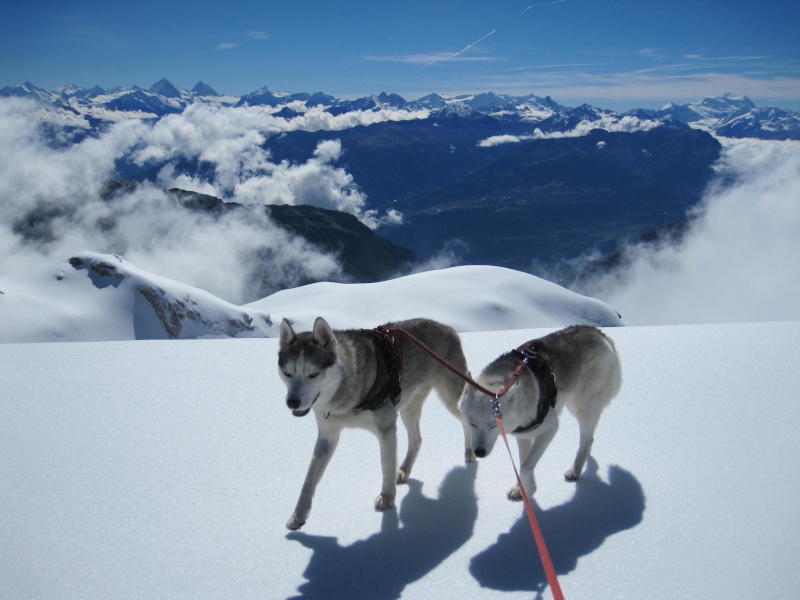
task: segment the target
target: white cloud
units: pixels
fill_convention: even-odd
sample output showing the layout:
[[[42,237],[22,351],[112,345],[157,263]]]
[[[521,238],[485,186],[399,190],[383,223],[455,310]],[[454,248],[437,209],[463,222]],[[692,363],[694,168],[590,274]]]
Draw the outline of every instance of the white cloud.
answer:
[[[359,195],[347,186],[353,183],[347,174],[325,162],[337,156],[335,144],[325,145],[307,165],[272,165],[258,148],[259,134],[245,131],[248,121],[238,113],[218,115],[218,121],[194,122],[174,118],[156,128],[134,120],[118,123],[98,137],[61,149],[49,148],[39,134],[33,104],[14,99],[0,101],[0,273],[13,274],[50,264],[85,250],[125,255],[143,268],[204,289],[235,303],[257,299],[280,288],[294,286],[310,278],[342,278],[336,259],[271,223],[262,208],[234,211],[217,218],[184,209],[162,190],[150,185],[141,185],[132,193],[103,198],[103,186],[115,177],[116,161],[126,156],[170,158],[200,156],[216,163],[220,178],[235,189],[237,177],[271,169],[296,180],[299,195],[315,193],[333,206],[338,202],[358,208]],[[174,164],[168,164],[159,175],[165,184],[195,184],[204,192],[216,191],[217,184],[175,175]]]
[[[269,107],[225,108],[195,104],[180,114],[168,116],[153,124],[134,119],[118,122],[96,138],[54,150],[41,138],[35,104],[17,99],[0,99],[0,273],[8,274],[42,266],[84,250],[124,255],[146,269],[203,288],[233,302],[256,299],[281,287],[290,287],[311,278],[342,278],[336,259],[271,224],[261,206],[274,203],[307,204],[349,212],[371,227],[403,220],[396,210],[384,215],[365,209],[366,198],[351,175],[336,164],[344,154],[339,140],[323,140],[305,163],[273,162],[264,145],[269,137],[285,131],[333,131],[390,120],[427,118],[428,111],[407,112],[393,109],[332,115],[316,107],[290,120],[273,116]],[[183,209],[162,190],[175,187],[255,206],[215,219]],[[133,193],[108,201],[102,198],[103,185],[116,177],[116,165],[121,161],[159,169],[155,185],[142,185]],[[187,172],[181,164],[199,164],[201,168]]]
[[[366,196],[360,190],[350,174],[335,165],[343,153],[339,140],[323,140],[306,163],[301,164],[273,163],[268,151],[262,148],[268,137],[287,131],[336,131],[391,120],[411,120],[428,117],[429,111],[406,111],[391,109],[376,111],[356,111],[334,116],[317,106],[291,119],[276,117],[268,111],[258,108],[222,108],[197,104],[189,107],[183,113],[164,117],[142,135],[133,156],[134,161],[141,166],[170,161],[160,172],[159,181],[165,188],[178,187],[248,204],[310,204],[353,214],[373,228],[387,219],[373,212],[365,213]],[[175,163],[182,159],[197,160],[211,167],[214,177],[191,176],[176,170]]]
[[[481,147],[491,147],[503,144],[521,142],[542,139],[581,137],[587,135],[593,130],[600,129],[611,132],[622,132],[629,133],[639,131],[648,131],[662,125],[658,120],[641,119],[633,116],[626,116],[619,118],[610,115],[605,118],[594,121],[583,120],[572,130],[561,132],[550,132],[546,133],[537,128],[532,135],[506,135],[492,136],[481,141],[477,144]]]
[[[719,165],[719,180],[708,193],[693,225],[681,244],[652,249],[645,246],[633,246],[626,251],[627,267],[621,271],[583,284],[582,290],[606,301],[620,311],[628,324],[652,324],[800,320],[800,271],[797,266],[800,246],[800,142],[725,141],[724,157]]]

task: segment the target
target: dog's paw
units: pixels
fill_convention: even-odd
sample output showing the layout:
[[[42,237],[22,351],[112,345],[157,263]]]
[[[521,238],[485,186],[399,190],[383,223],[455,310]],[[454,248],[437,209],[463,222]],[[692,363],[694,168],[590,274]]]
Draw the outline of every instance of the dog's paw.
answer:
[[[399,484],[405,484],[407,483],[409,478],[409,474],[405,471],[403,469],[399,469],[397,472],[396,479],[396,483]]]
[[[376,499],[374,503],[376,510],[385,510],[394,507],[394,498],[384,494],[380,494]]]
[[[287,529],[294,531],[298,530],[305,524],[305,520],[301,520],[297,515],[293,514],[289,520],[286,525]]]
[[[522,501],[522,494],[518,486],[512,486],[507,493],[507,498],[512,501]]]
[[[573,469],[575,468],[571,468],[565,472],[564,476],[566,481],[571,481],[573,482],[578,480],[580,475]]]
[[[474,452],[470,447],[469,449],[465,450],[465,462],[469,463],[476,462],[477,458]]]

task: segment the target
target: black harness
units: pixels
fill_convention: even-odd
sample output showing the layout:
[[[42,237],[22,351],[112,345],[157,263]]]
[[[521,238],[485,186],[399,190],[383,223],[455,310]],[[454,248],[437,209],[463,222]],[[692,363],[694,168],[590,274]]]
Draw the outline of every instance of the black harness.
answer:
[[[372,387],[364,399],[352,410],[359,411],[369,410],[373,411],[382,407],[390,401],[395,405],[399,402],[401,391],[402,363],[402,354],[391,332],[383,326],[370,330],[363,330],[371,335],[375,352],[376,362],[376,377]]]
[[[556,407],[557,391],[554,374],[550,357],[545,345],[539,340],[534,340],[513,351],[525,362],[532,373],[538,381],[540,390],[535,419],[511,431],[515,434],[525,433],[537,428],[542,424],[550,409]]]

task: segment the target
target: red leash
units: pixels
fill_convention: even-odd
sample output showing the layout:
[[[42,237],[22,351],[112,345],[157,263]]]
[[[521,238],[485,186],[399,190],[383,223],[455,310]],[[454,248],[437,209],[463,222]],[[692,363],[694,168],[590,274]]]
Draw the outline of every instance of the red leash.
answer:
[[[499,427],[513,467],[533,534],[549,586],[555,600],[565,600],[557,577],[555,569],[537,520],[531,503],[514,460],[501,417],[496,414],[495,417]]]
[[[462,373],[434,352],[422,342],[403,328],[393,328],[389,330],[378,328],[391,333],[400,333],[450,371],[470,385],[491,398],[493,412],[501,433],[513,467],[536,544],[549,586],[555,600],[565,600],[557,578],[557,574],[526,490],[513,457],[499,409],[499,399],[507,393],[518,380],[522,370],[526,364],[524,360],[520,362],[511,379],[499,393],[492,392],[479,384],[468,376]]]

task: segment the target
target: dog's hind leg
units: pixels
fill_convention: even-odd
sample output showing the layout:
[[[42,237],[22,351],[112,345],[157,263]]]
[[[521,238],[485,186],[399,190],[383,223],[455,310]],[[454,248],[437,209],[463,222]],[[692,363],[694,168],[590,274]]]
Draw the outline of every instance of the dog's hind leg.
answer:
[[[404,405],[400,412],[401,419],[407,431],[408,439],[408,447],[406,455],[396,474],[396,483],[402,484],[407,482],[421,446],[422,440],[420,428],[420,422],[423,402],[428,393],[428,389],[409,399],[408,403]]]
[[[461,424],[464,433],[465,445],[464,457],[466,462],[476,462],[476,456],[473,449],[472,431],[458,408],[458,404],[464,388],[464,382],[450,376],[444,383],[435,388],[449,412],[458,419]]]
[[[582,411],[575,415],[579,421],[580,435],[579,447],[572,467],[565,472],[564,476],[567,481],[576,481],[580,476],[585,465],[587,459],[591,453],[594,433],[600,418],[600,411]]]
[[[340,430],[336,429],[324,432],[320,431],[313,452],[312,457],[302,489],[294,511],[286,525],[289,530],[298,530],[306,521],[309,513],[316,488],[323,475],[326,468],[329,463],[338,443]]]

